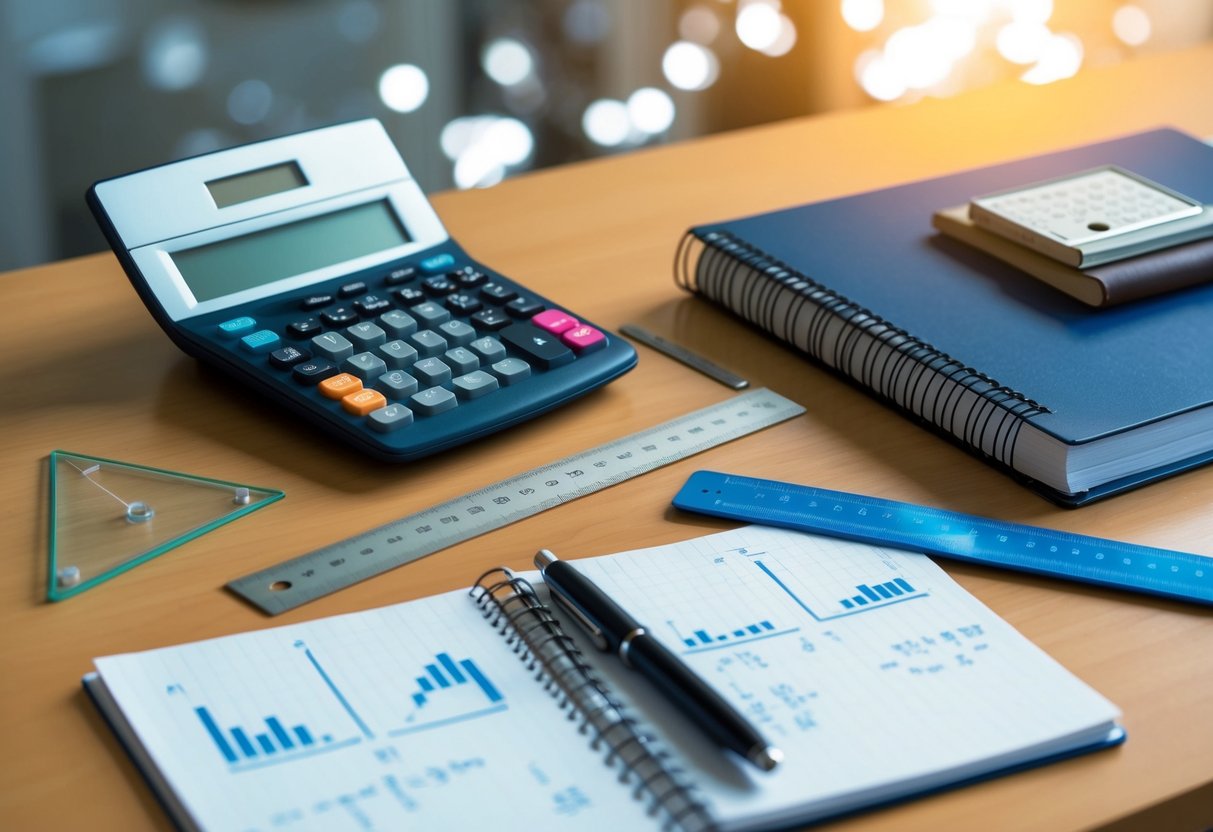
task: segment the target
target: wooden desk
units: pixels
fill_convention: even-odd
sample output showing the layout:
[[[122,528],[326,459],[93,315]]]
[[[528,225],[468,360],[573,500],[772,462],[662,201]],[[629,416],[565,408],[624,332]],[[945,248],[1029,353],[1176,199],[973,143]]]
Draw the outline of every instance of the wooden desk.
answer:
[[[426,462],[395,468],[367,461],[284,419],[283,414],[186,359],[158,330],[108,253],[0,277],[5,336],[2,496],[6,544],[0,574],[0,732],[5,750],[0,792],[0,825],[10,829],[169,828],[166,818],[78,685],[95,657],[356,610],[464,586],[487,565],[526,565],[538,545],[557,545],[564,555],[590,555],[673,541],[724,526],[671,511],[668,500],[691,471],[701,466],[804,482],[1213,555],[1213,467],[1073,512],[1061,510],[702,303],[680,295],[671,282],[671,253],[683,229],[695,223],[848,193],[1096,140],[1166,123],[1213,136],[1213,101],[1203,80],[1213,77],[1213,47],[1095,71],[1047,88],[1007,85],[954,100],[805,119],[527,176],[487,191],[440,195],[435,201],[451,232],[476,256],[613,328],[632,320],[673,338],[806,405],[808,415],[517,524],[270,620],[221,589],[225,581],[479,486],[725,398],[725,388],[642,347],[639,369],[607,388],[549,417]],[[1204,609],[980,568],[943,564],[963,585],[1124,710],[1130,740],[1120,748],[844,821],[833,828],[875,830],[952,829],[1205,828],[1213,819],[1213,617]],[[45,603],[45,457],[56,448],[283,489],[288,498],[67,602]]]

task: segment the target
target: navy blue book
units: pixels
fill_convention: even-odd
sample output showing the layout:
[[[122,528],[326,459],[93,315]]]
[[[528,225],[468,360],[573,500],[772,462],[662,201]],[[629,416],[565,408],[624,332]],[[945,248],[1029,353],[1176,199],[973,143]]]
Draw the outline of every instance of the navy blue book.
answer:
[[[1213,201],[1213,147],[1174,130],[1160,129],[1070,150],[887,189],[694,228],[683,239],[676,262],[676,279],[681,286],[721,305],[893,407],[990,462],[1061,505],[1077,506],[1198,466],[1213,459],[1213,281],[1111,308],[1092,308],[982,252],[933,231],[932,213],[978,196],[1106,164],[1119,165],[1210,205]]]

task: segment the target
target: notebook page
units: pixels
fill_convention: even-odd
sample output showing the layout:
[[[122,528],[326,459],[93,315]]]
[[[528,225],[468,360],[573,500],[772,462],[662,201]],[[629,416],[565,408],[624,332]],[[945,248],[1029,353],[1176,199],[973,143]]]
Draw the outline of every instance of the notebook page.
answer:
[[[251,832],[325,829],[334,832],[416,828],[579,829],[604,822],[641,830],[654,825],[577,728],[480,613],[465,590],[382,609],[95,661],[106,687],[199,828]]]
[[[599,661],[602,670],[690,766],[701,793],[719,818],[740,826],[782,819],[800,822],[910,794],[1020,762],[1107,740],[1119,711],[976,600],[923,555],[788,531],[754,526],[655,548],[575,561],[577,565],[754,722],[787,759],[776,771],[766,775],[712,746],[636,674],[621,670],[619,662]]]

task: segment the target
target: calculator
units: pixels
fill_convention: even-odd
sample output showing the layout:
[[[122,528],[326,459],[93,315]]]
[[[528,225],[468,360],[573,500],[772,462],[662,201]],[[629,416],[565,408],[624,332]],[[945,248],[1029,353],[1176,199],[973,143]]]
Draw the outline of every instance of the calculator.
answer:
[[[615,379],[636,365],[636,353],[622,338],[471,258],[448,234],[379,121],[367,119],[232,148],[97,182],[87,191],[88,204],[141,299],[176,346],[280,404],[290,420],[305,422],[380,460],[405,461],[436,453],[543,414]]]

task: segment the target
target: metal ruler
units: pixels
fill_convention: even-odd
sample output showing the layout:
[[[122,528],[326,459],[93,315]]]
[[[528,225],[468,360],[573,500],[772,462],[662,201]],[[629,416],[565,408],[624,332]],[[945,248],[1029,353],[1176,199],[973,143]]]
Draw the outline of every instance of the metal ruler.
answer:
[[[507,479],[226,584],[228,588],[272,616],[440,550],[793,417],[804,412],[803,407],[765,388],[748,392],[640,432]]]
[[[956,559],[1204,604],[1213,604],[1213,558],[1015,523],[878,498],[775,481],[703,471],[693,474],[672,501],[676,507],[699,513],[817,533]]]

